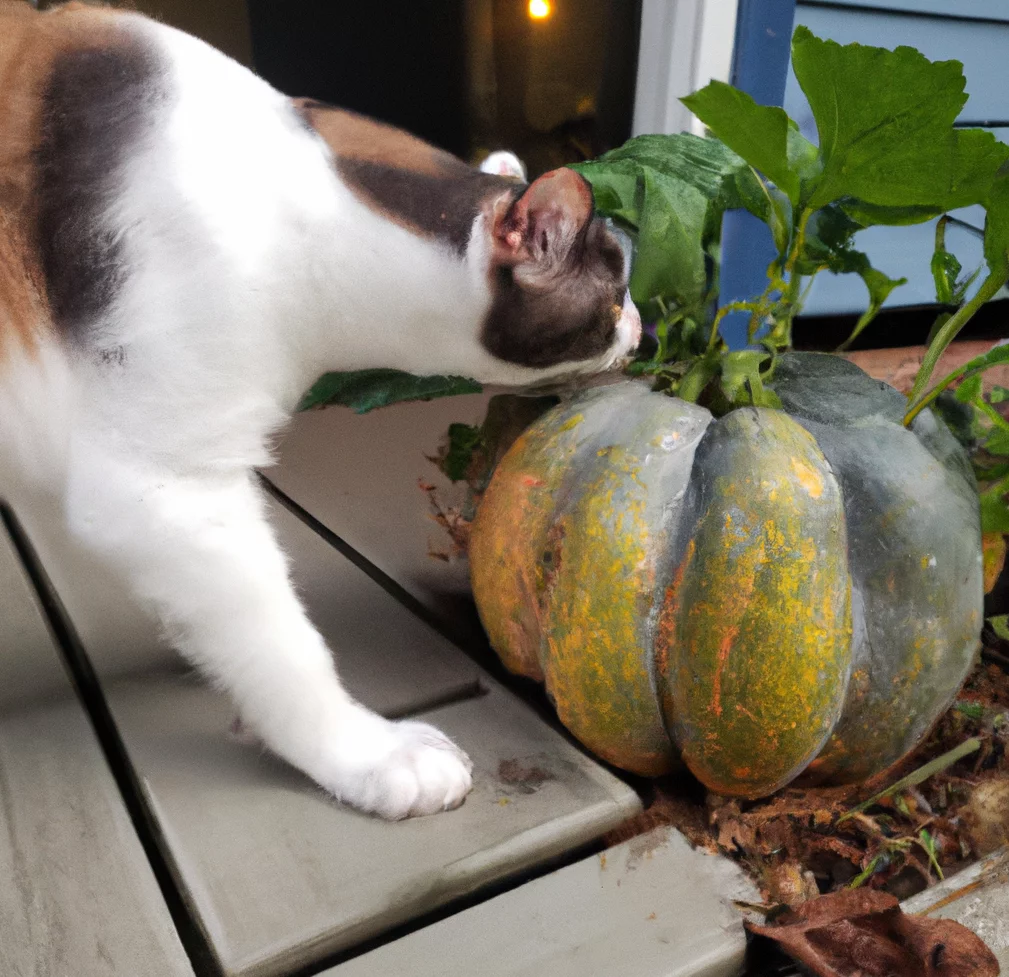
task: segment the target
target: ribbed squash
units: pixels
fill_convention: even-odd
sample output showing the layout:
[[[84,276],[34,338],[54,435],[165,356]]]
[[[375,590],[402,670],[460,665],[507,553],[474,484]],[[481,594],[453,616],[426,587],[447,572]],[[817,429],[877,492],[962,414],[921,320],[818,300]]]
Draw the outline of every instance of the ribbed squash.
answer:
[[[887,767],[916,745],[954,697],[975,659],[982,621],[982,551],[977,490],[967,457],[942,423],[925,411],[908,430],[901,425],[905,398],[840,357],[792,352],[779,358],[773,384],[784,409],[742,408],[716,420],[703,408],[651,392],[645,383],[629,382],[587,391],[547,413],[526,430],[501,461],[482,501],[472,531],[470,554],[474,595],[491,642],[510,670],[543,681],[562,721],[588,748],[615,765],[644,776],[663,774],[681,760],[713,791],[747,797],[764,796],[800,776],[820,782],[855,782]]]

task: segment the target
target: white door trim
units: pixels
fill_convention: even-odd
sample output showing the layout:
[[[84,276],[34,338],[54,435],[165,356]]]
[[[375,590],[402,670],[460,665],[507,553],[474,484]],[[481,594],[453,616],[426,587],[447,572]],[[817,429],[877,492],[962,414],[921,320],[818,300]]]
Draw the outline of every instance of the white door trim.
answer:
[[[643,0],[641,34],[632,134],[701,131],[700,124],[678,100],[713,79],[728,81],[730,77],[738,0]]]

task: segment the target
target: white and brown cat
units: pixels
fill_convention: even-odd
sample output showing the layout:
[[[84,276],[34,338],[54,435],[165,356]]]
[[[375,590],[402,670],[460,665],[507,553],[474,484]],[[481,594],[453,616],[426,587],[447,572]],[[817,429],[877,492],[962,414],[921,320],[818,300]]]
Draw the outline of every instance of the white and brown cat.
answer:
[[[0,496],[26,511],[43,498],[57,498],[69,533],[121,575],[138,598],[150,603],[181,652],[232,695],[244,723],[273,750],[346,803],[391,819],[434,812],[460,805],[472,784],[468,757],[437,730],[420,722],[388,722],[361,706],[341,686],[329,650],[301,607],[264,511],[252,470],[269,462],[269,444],[313,381],[325,371],[394,366],[418,374],[449,373],[510,386],[528,386],[559,375],[606,370],[636,346],[641,325],[626,295],[626,269],[620,245],[593,215],[590,189],[569,169],[549,173],[528,185],[474,169],[402,132],[311,101],[290,100],[206,44],[138,15],[75,4],[41,15],[24,3],[0,0]]]

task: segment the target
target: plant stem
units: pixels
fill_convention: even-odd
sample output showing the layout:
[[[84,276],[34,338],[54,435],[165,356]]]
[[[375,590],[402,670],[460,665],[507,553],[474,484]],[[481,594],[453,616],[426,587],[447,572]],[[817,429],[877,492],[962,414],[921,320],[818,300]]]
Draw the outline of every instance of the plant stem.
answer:
[[[736,301],[721,307],[716,314],[711,329],[706,351],[709,353],[715,349],[719,336],[719,329],[722,319],[729,313],[735,311],[748,311],[752,312],[757,311],[759,307],[750,302]]]
[[[953,373],[923,399],[922,395],[941,355],[978,309],[995,295],[1006,282],[1008,276],[1005,272],[997,273],[992,272],[984,281],[973,298],[967,302],[946,322],[935,336],[926,353],[908,398],[911,405],[904,418],[904,425],[908,426],[917,414],[957,377]]]

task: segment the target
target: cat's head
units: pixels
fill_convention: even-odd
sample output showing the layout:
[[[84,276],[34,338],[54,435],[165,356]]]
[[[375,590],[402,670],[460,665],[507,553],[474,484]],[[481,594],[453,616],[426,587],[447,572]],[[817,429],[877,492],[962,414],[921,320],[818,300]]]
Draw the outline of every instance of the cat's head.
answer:
[[[600,372],[621,362],[637,347],[641,330],[639,316],[627,293],[628,262],[625,248],[605,222],[593,216],[593,197],[587,181],[567,167],[549,172],[527,185],[519,176],[522,168],[511,154],[497,153],[482,172],[398,129],[310,100],[295,100],[303,121],[327,143],[342,182],[375,213],[411,232],[419,248],[403,248],[397,265],[390,234],[383,235],[389,275],[398,275],[396,291],[406,296],[396,309],[396,330],[421,339],[396,346],[397,361],[380,363],[415,372],[458,373],[487,383],[528,386],[569,374]],[[410,323],[409,296],[415,297],[416,331]],[[444,263],[430,260],[433,252],[444,256]],[[515,162],[501,169],[502,160]]]
[[[641,321],[627,291],[629,264],[627,249],[603,220],[593,216],[593,198],[588,183],[571,169],[563,168],[549,172],[514,193],[497,197],[473,231],[487,240],[487,272],[493,301],[482,325],[480,341],[490,354],[506,363],[553,372],[560,368],[576,372],[606,369],[627,356],[639,344]]]

